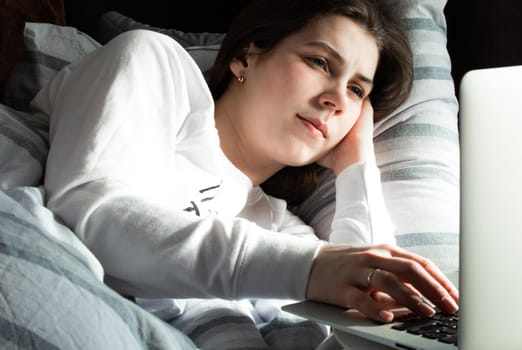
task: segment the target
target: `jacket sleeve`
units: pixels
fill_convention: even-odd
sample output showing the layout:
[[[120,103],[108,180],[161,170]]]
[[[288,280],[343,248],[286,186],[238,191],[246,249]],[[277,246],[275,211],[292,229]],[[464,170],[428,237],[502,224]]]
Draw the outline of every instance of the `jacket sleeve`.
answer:
[[[336,196],[336,208],[332,223],[332,230],[328,240],[333,243],[368,244],[380,244],[384,243],[395,244],[394,228],[386,207],[383,195],[379,171],[374,163],[358,163],[350,166],[340,173],[335,180]]]
[[[387,244],[395,244],[394,228],[386,207],[381,186],[379,169],[373,163],[357,163],[346,168],[335,178],[335,182],[336,200],[335,211],[331,225],[331,229],[327,232],[322,234],[315,232],[313,228],[307,225],[298,217],[287,210],[285,215],[281,214],[286,207],[283,201],[271,197],[274,221],[278,224],[277,230],[299,236],[308,237],[312,234],[318,239],[332,243],[342,243],[358,245],[389,243]]]

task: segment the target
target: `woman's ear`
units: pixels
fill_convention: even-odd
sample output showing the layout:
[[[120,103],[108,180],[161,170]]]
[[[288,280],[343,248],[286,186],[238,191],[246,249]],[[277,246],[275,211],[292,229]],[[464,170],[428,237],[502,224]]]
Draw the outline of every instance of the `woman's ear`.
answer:
[[[233,75],[237,78],[243,74],[244,74],[245,69],[246,67],[243,63],[242,61],[237,58],[235,58],[229,63],[229,67]]]
[[[248,66],[248,50],[250,50],[246,47],[242,49],[241,49],[238,55],[234,58],[232,60],[229,65],[229,67],[232,73],[235,77],[238,77],[244,74],[245,71]]]
[[[234,59],[230,62],[229,66],[232,72],[232,74],[236,76],[236,78],[245,74],[248,69],[249,65],[255,65],[258,56],[262,54],[262,50],[258,49],[253,43],[250,43],[248,47],[245,47],[241,49]]]

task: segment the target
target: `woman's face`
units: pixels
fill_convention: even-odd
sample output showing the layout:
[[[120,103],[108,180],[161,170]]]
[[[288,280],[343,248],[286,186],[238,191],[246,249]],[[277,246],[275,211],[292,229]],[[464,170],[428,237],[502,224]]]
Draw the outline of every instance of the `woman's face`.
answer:
[[[251,47],[246,59],[247,66],[236,60],[230,66],[236,77],[243,73],[246,80],[238,89],[237,101],[239,110],[236,128],[241,131],[243,145],[250,148],[250,154],[260,160],[272,161],[281,165],[301,166],[318,160],[339,143],[352,127],[359,116],[363,100],[369,95],[379,58],[379,52],[375,39],[362,27],[346,17],[338,15],[331,15],[319,19],[285,39],[267,54],[257,55],[255,47]]]

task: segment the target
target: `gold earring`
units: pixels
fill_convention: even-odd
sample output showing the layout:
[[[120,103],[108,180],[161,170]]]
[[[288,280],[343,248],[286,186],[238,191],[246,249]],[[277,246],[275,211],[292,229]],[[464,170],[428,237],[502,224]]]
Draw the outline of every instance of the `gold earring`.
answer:
[[[245,80],[245,78],[243,74],[241,74],[237,79],[239,83],[239,84],[243,84]]]

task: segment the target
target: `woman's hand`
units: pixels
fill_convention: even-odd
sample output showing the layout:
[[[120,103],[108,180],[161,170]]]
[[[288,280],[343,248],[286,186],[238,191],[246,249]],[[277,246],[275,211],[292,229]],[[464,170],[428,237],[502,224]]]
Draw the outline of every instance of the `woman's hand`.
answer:
[[[388,245],[358,247],[328,244],[321,248],[315,260],[310,276],[307,292],[307,299],[324,302],[341,306],[355,308],[368,317],[383,322],[389,322],[393,320],[393,314],[391,310],[403,306],[422,316],[432,316],[435,310],[423,300],[424,296],[444,312],[453,313],[458,310],[458,292],[450,282],[433,263],[426,259],[397,247]]]
[[[375,158],[373,142],[373,108],[369,99],[367,97],[363,102],[360,115],[352,128],[336,147],[330,151],[327,155],[318,161],[319,165],[332,169],[336,175],[349,166],[356,163],[370,161],[375,163]]]

